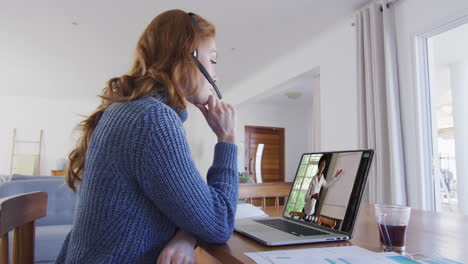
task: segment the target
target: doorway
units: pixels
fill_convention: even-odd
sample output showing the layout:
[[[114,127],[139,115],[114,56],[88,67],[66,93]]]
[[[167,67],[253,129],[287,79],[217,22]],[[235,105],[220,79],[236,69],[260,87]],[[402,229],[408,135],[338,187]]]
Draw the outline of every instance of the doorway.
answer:
[[[246,175],[258,183],[265,182],[285,182],[285,128],[275,127],[245,126],[245,169]]]
[[[431,182],[428,192],[429,202],[434,204],[437,211],[448,212],[457,212],[468,213],[468,206],[465,201],[466,194],[468,190],[468,165],[466,161],[468,157],[468,121],[466,117],[468,113],[468,105],[466,101],[468,97],[468,52],[466,48],[468,44],[468,18],[461,19],[437,29],[420,39],[419,55],[422,60],[422,69],[420,79],[423,85],[422,94],[424,108],[423,115],[425,130],[424,140],[426,143],[425,154],[427,158],[423,161],[427,170],[432,172],[429,178]]]

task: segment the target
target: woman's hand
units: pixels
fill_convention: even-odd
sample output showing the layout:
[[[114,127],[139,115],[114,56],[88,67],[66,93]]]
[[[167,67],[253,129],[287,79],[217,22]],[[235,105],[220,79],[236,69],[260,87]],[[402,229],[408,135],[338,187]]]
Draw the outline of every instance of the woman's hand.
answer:
[[[157,264],[195,264],[195,251],[196,239],[192,236],[188,234],[181,230],[178,230],[176,234],[169,242],[165,247],[158,257]]]
[[[226,142],[235,143],[235,135],[236,115],[235,110],[232,105],[225,103],[212,95],[209,96],[209,97],[207,106],[199,104],[196,105],[204,115],[209,125],[218,138],[218,142]]]

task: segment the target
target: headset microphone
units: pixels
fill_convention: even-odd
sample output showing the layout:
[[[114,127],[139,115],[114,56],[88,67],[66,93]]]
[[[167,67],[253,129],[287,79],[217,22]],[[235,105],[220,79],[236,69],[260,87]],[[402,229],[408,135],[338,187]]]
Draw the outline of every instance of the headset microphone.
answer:
[[[197,50],[195,49],[192,55],[197,66],[202,73],[208,81],[213,87],[219,99],[222,99],[222,96],[217,86],[214,81],[209,74],[205,68],[200,62],[197,57]]]
[[[214,89],[219,99],[222,99],[222,96],[217,86],[214,81],[205,68],[200,62],[198,59],[198,53],[197,49],[195,49],[192,54],[192,56],[197,66],[204,76],[212,86]],[[192,20],[192,25],[194,25],[194,27],[196,23],[194,15],[196,14],[189,12],[191,13],[187,13],[191,16]]]

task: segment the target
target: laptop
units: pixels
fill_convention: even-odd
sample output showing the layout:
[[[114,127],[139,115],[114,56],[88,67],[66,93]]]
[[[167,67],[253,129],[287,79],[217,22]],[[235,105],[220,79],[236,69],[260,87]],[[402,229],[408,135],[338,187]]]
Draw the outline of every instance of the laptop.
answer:
[[[323,152],[319,153],[304,153],[301,157],[292,187],[281,217],[252,218],[236,220],[234,230],[266,245],[271,246],[348,240],[352,237],[369,171],[374,152],[373,150],[353,150],[349,151]]]

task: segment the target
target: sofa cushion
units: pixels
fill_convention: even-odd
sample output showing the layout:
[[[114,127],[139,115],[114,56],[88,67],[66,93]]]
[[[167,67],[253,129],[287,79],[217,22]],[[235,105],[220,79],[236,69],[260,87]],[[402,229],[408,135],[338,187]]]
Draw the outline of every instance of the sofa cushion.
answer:
[[[50,225],[55,225],[72,224],[75,209],[76,199],[76,195],[65,185],[63,180],[58,179],[54,180],[48,180],[40,179],[38,180],[24,180],[8,182],[0,185],[0,198],[18,194],[39,191],[43,191],[48,193],[48,200],[46,217],[37,220],[36,222],[37,226]]]
[[[35,255],[35,261],[55,261],[66,237],[70,231],[73,225],[49,225],[47,226],[40,226],[36,227],[36,232]]]

